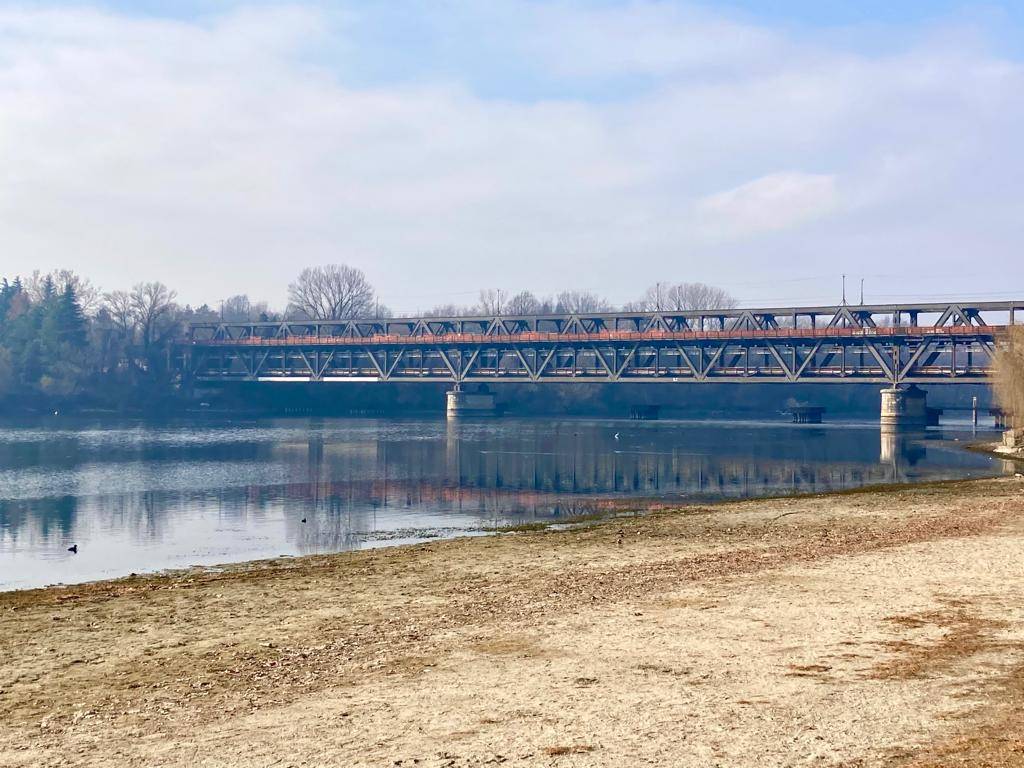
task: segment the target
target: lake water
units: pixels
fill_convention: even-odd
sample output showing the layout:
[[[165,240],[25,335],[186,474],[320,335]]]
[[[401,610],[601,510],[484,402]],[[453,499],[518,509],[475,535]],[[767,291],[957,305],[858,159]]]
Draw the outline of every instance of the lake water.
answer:
[[[637,498],[682,502],[841,489],[870,484],[992,475],[1006,471],[1002,462],[961,449],[964,442],[984,438],[963,426],[904,436],[883,435],[876,424],[838,423],[819,426],[769,422],[722,422],[507,419],[449,422],[442,420],[302,419],[248,421],[200,419],[165,423],[87,422],[56,417],[43,423],[0,426],[0,590],[77,582],[155,570],[404,543],[442,536],[481,534],[496,526],[626,508]]]

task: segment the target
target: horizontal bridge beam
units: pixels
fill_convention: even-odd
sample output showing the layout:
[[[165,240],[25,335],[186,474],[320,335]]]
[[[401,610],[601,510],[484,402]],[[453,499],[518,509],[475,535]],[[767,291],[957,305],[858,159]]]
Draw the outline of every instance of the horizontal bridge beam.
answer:
[[[940,326],[787,328],[745,328],[723,331],[677,331],[649,330],[641,332],[625,331],[609,331],[562,333],[550,333],[527,331],[515,334],[452,333],[434,336],[408,336],[397,334],[376,334],[358,337],[315,334],[296,334],[268,337],[246,335],[239,337],[196,338],[181,342],[177,346],[214,346],[271,348],[283,346],[294,347],[319,346],[337,347],[348,346],[414,346],[426,343],[461,344],[474,345],[500,343],[639,341],[745,340],[778,339],[785,340],[859,338],[883,339],[895,337],[923,338],[944,337],[977,337],[990,341],[1007,330],[1005,325],[978,326],[974,325]]]
[[[909,383],[984,382],[991,370],[994,349],[991,330],[950,327],[944,333],[879,335],[848,330],[829,336],[694,337],[684,338],[645,335],[637,340],[609,338],[599,334],[576,334],[571,338],[531,339],[524,337],[483,338],[473,342],[423,338],[401,345],[375,344],[368,340],[356,344],[311,343],[305,339],[276,340],[270,345],[254,345],[244,342],[187,345],[176,351],[176,362],[184,374],[199,380],[277,380],[342,381],[354,378],[384,381],[625,381],[787,381],[792,382],[869,381],[893,384]]]
[[[711,380],[682,377],[672,377],[663,375],[656,377],[614,378],[607,376],[546,376],[539,380],[550,383],[593,383],[597,384],[618,383],[762,383],[793,383],[790,379],[779,376],[719,376]],[[375,377],[330,377],[315,383],[380,383],[386,382],[452,383],[452,378],[439,375],[382,379]],[[800,383],[833,384],[876,384],[880,386],[891,386],[891,380],[880,376],[824,377],[797,381]],[[982,385],[990,383],[988,377],[975,375],[954,378],[935,379],[927,377],[914,377],[903,380],[902,384],[936,385],[951,384],[971,384]],[[468,376],[459,380],[462,384],[533,383],[537,380],[521,376]],[[195,382],[210,383],[225,383],[229,381],[258,381],[250,378],[205,375],[195,377]],[[314,383],[312,378],[300,376],[262,377],[259,381],[285,383]]]
[[[1017,313],[1024,312],[1024,300],[998,301],[916,302],[863,305],[834,305],[686,310],[666,309],[648,312],[617,312],[516,315],[342,319],[294,319],[273,322],[221,321],[192,323],[187,328],[186,340],[277,338],[302,335],[360,338],[388,335],[422,338],[470,333],[491,336],[511,336],[534,332],[546,332],[564,335],[582,332],[621,331],[645,332],[650,331],[764,330],[788,327],[839,328],[984,326],[991,324],[982,313],[1001,315],[993,322],[1014,324]]]

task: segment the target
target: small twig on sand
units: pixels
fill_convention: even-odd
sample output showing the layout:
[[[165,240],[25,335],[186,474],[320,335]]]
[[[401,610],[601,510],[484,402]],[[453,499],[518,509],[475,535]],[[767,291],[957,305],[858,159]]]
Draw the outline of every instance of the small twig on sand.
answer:
[[[796,514],[800,514],[804,510],[796,510],[783,513],[772,518],[766,523],[766,527],[770,526],[771,524],[780,519],[787,516]]]

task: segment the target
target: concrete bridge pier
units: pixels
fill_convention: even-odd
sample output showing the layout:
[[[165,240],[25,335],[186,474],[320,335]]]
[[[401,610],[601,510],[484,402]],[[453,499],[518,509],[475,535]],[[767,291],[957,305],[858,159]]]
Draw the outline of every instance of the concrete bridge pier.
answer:
[[[449,419],[464,416],[491,416],[497,414],[496,397],[488,391],[486,385],[481,385],[478,392],[466,392],[459,383],[454,388],[446,393],[447,403],[446,412]]]
[[[928,423],[928,413],[926,392],[913,385],[907,388],[901,387],[894,387],[881,390],[881,412],[880,421],[883,428],[906,427],[924,428]]]

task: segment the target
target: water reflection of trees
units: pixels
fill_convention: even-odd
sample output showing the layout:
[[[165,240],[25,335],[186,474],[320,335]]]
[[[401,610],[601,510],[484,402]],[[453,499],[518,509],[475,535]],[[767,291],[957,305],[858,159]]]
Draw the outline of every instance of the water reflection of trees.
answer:
[[[23,536],[44,539],[52,537],[64,538],[74,529],[78,516],[78,499],[72,495],[53,498],[22,500],[0,500],[0,540],[7,539],[14,541]]]
[[[818,492],[908,479],[926,454],[920,443],[905,439],[890,445],[890,454],[879,461],[877,433],[867,432],[856,452],[864,457],[837,459],[801,441],[774,458],[762,449],[755,456],[719,455],[645,445],[635,449],[621,449],[590,438],[559,446],[464,440],[449,435],[441,451],[435,441],[377,442],[371,452],[368,446],[334,445],[311,438],[306,451],[286,450],[287,460],[302,463],[307,482],[251,488],[253,504],[278,499],[286,508],[308,510],[310,523],[292,527],[304,550],[352,548],[361,544],[363,535],[380,527],[376,516],[427,515],[426,525],[444,525],[444,516],[469,517],[482,525],[529,519],[549,519],[590,513],[637,496],[689,499],[737,498],[778,493]],[[824,431],[807,433],[812,438],[824,438]]]
[[[677,500],[737,498],[771,494],[829,491],[866,484],[904,481],[979,459],[944,456],[940,465],[928,466],[922,441],[914,436],[878,437],[878,431],[781,430],[769,433],[716,428],[636,430],[628,440],[615,441],[609,427],[557,424],[504,429],[454,425],[411,440],[398,429],[384,435],[365,432],[352,439],[311,429],[307,440],[264,444],[256,456],[248,445],[239,449],[255,466],[282,465],[286,482],[257,482],[235,487],[118,493],[0,502],[0,537],[12,540],[20,535],[65,537],[85,518],[143,541],[159,540],[176,520],[211,515],[242,526],[284,518],[286,538],[301,551],[332,551],[362,547],[369,537],[410,537],[432,528],[485,526],[532,519],[557,519],[598,511],[636,497],[659,497]],[[203,455],[211,466],[240,460],[238,452],[220,447]]]
[[[924,456],[924,449],[906,440],[891,447],[890,455],[879,463],[877,443],[865,446],[864,460],[797,457],[718,455],[644,446],[636,449],[605,449],[592,443],[559,450],[524,450],[486,444],[447,443],[444,451],[438,451],[435,444],[425,441],[413,444],[379,443],[373,455],[333,451],[322,446],[309,450],[309,483],[289,485],[288,494],[300,499],[336,498],[377,507],[398,507],[422,504],[471,505],[488,498],[529,500],[569,494],[682,495],[744,496],[763,490],[824,490],[901,479],[906,468],[915,466]]]

